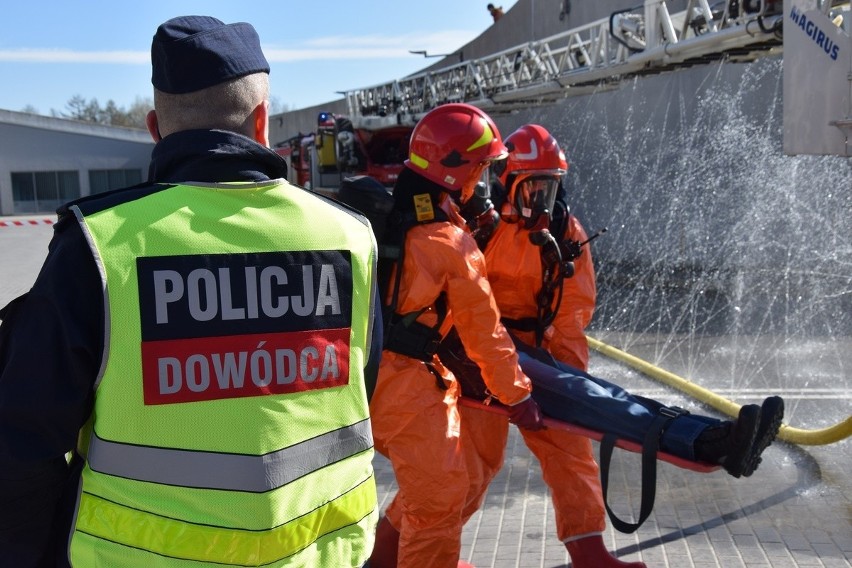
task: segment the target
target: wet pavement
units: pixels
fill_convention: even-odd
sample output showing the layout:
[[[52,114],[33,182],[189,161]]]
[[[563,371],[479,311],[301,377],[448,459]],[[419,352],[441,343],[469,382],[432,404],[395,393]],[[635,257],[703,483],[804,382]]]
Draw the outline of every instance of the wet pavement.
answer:
[[[826,445],[798,445],[777,440],[764,454],[763,464],[751,478],[734,479],[721,470],[701,474],[658,461],[656,507],[646,523],[633,534],[621,534],[609,527],[604,539],[622,560],[642,560],[652,568],[852,567],[852,445],[848,439]],[[589,334],[651,360],[674,373],[700,378],[702,386],[738,403],[758,402],[771,393],[784,396],[787,406],[786,424],[805,430],[825,428],[849,418],[852,407],[852,379],[852,338],[833,338],[807,346],[794,360],[785,355],[785,373],[770,372],[742,381],[731,380],[731,363],[726,357],[732,347],[715,337],[700,365],[677,357],[677,347],[661,349],[660,339],[594,331]],[[479,567],[530,567],[555,568],[569,566],[568,554],[555,535],[552,506],[536,460],[513,428],[503,468],[492,484],[483,507],[464,528],[462,558]],[[50,216],[0,217],[0,306],[29,288],[45,257],[51,233]],[[590,371],[633,392],[705,414],[723,417],[719,412],[596,352],[592,355]],[[639,454],[616,450],[611,467],[609,503],[620,518],[632,521],[640,508]],[[381,505],[386,507],[397,488],[389,462],[378,455],[375,462]],[[756,341],[748,349],[762,349]],[[771,341],[764,349],[775,349]]]

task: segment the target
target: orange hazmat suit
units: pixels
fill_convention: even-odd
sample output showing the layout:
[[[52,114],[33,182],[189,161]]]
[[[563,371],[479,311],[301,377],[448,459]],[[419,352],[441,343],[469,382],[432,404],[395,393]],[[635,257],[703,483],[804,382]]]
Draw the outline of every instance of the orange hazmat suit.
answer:
[[[461,424],[457,400],[461,390],[452,375],[435,356],[430,363],[439,379],[426,362],[385,350],[370,407],[376,449],[391,460],[399,489],[386,513],[388,519],[399,532],[398,567],[456,567],[461,549],[462,513],[466,501],[469,483],[465,456],[460,442]],[[455,204],[445,196],[439,205],[451,220],[415,225],[406,236],[397,312],[403,314],[425,310],[417,320],[431,327],[439,320],[435,304],[441,294],[445,295],[448,312],[441,329],[445,332],[454,325],[470,357],[481,366],[483,377],[489,389],[503,403],[513,405],[529,397],[530,382],[520,369],[514,345],[502,324],[485,270],[485,259],[467,230]]]
[[[558,537],[564,542],[605,531],[606,521],[598,469],[590,439],[556,429],[533,431],[519,429],[526,443],[540,463],[544,480],[551,489]],[[521,223],[502,223],[498,225],[485,250],[488,278],[502,316],[513,319],[535,317],[537,306],[536,297],[542,286],[542,267],[540,249],[529,241],[529,232]],[[561,305],[553,322],[545,332],[542,346],[558,359],[583,370],[587,369],[589,353],[584,331],[593,316],[596,297],[595,273],[590,247],[584,245],[583,252],[574,262],[575,276],[564,280]],[[466,458],[471,486],[463,516],[465,521],[480,507],[490,482],[502,466],[509,425],[505,417],[467,407],[461,407],[464,435],[462,443]],[[571,215],[565,237],[583,243],[587,238],[586,232],[575,216]],[[517,338],[530,345],[536,344],[534,331],[513,331]]]

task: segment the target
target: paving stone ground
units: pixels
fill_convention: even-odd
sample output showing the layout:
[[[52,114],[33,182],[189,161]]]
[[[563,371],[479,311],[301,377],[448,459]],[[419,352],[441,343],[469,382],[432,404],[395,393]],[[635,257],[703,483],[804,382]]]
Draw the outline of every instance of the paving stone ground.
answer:
[[[753,477],[736,479],[719,470],[711,473],[697,473],[659,462],[655,512],[634,534],[621,534],[608,527],[605,539],[622,560],[643,560],[650,567],[666,568],[849,567],[852,554],[852,526],[850,472],[852,452],[848,441],[828,446],[804,448],[778,441],[764,453],[764,461]],[[555,534],[551,501],[537,462],[513,428],[503,469],[490,487],[485,504],[464,528],[462,557],[479,568],[530,567],[553,568],[569,566],[570,560]],[[609,503],[620,518],[632,521],[639,508],[639,455],[617,450],[611,467]],[[382,505],[386,507],[396,490],[392,469],[386,459],[378,455],[375,462]]]

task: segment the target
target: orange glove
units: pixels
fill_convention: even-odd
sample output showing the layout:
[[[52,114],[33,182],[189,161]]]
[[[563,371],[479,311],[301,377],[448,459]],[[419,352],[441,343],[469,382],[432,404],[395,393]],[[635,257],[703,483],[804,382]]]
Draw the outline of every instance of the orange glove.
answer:
[[[545,429],[544,418],[539,406],[532,397],[529,397],[514,405],[509,407],[509,422],[520,427],[532,431],[536,431]]]

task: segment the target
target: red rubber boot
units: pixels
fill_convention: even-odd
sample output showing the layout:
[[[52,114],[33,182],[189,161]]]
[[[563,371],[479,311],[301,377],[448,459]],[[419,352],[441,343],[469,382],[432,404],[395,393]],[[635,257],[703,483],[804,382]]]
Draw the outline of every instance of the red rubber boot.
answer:
[[[369,568],[396,568],[398,559],[398,550],[400,534],[390,523],[384,515],[377,524],[375,543],[372,553],[368,562]]]
[[[602,536],[598,535],[594,535],[566,543],[566,547],[572,560],[572,568],[647,568],[646,564],[642,562],[623,562],[612,556],[610,552],[605,548]]]

